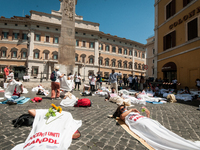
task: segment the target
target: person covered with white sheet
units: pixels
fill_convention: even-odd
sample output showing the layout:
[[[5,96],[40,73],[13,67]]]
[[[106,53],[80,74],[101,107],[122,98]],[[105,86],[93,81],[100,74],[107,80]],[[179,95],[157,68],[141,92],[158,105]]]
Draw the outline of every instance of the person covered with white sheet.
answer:
[[[140,115],[140,113],[137,109],[133,109],[127,110],[127,108],[123,105],[122,105],[118,107],[116,111],[113,115],[114,118],[119,117],[128,125],[131,131],[132,131],[145,141],[156,150],[200,150],[200,145],[194,142],[185,139],[172,132],[163,126],[158,122],[154,120],[149,118],[150,116],[150,111],[146,108],[144,108],[146,113],[146,117],[142,115]]]
[[[127,106],[131,106],[131,100],[129,99],[125,99],[119,96],[118,95],[116,92],[116,90],[113,86],[111,89],[111,93],[108,92],[108,97],[105,98],[105,101],[110,101],[116,103],[118,105],[122,105],[123,104]]]
[[[35,117],[32,127],[32,129],[25,142],[18,145],[13,148],[12,150],[42,150],[46,149],[50,150],[67,150],[72,142],[72,137],[73,139],[79,137],[80,137],[80,132],[77,132],[77,129],[82,125],[82,121],[80,120],[74,120],[71,114],[71,113],[63,111],[59,106],[58,108],[60,108],[56,110],[52,108],[48,109],[32,109],[28,111],[31,116]],[[55,107],[57,108],[54,104],[51,105]]]

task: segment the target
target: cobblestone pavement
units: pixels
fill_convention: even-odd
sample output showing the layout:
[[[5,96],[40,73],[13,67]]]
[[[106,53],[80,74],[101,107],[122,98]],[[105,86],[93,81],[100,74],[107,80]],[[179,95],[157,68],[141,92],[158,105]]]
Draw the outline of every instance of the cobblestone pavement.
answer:
[[[123,129],[118,125],[117,125],[115,120],[107,117],[107,115],[113,114],[117,106],[116,104],[109,102],[104,101],[104,97],[94,96],[89,97],[93,103],[92,107],[84,108],[77,108],[71,107],[63,108],[63,110],[68,111],[72,113],[74,119],[78,120],[82,120],[82,125],[79,131],[81,132],[81,136],[78,140],[73,140],[71,145],[69,149],[72,150],[113,150],[111,149],[120,150],[131,150],[129,149],[138,150],[145,150],[146,148],[136,140],[132,137]],[[146,106],[151,112],[151,118],[156,120],[160,122],[165,127],[186,139],[195,140],[200,140],[200,111],[198,111],[196,106],[189,105],[177,103],[170,104],[163,104],[159,105],[147,104]],[[5,150],[9,150],[16,145],[25,141],[32,127],[21,127],[17,129],[11,124],[12,120],[27,112],[30,109],[48,109],[52,102],[59,106],[60,100],[51,100],[47,97],[43,97],[43,101],[40,103],[32,103],[28,102],[23,105],[0,105],[0,111],[1,109],[0,118],[0,149]],[[32,98],[36,96],[29,88],[29,93],[24,95]],[[142,105],[134,105],[137,109],[141,110]],[[80,98],[82,98],[77,91],[73,93]],[[0,97],[2,97],[4,93],[0,93]]]

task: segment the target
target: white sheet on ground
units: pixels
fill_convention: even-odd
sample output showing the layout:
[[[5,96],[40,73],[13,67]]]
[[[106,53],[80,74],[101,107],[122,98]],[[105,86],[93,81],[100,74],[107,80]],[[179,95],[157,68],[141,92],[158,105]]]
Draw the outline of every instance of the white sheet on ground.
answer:
[[[49,91],[44,89],[41,85],[37,85],[39,86],[33,88],[32,91],[33,92],[38,92],[39,88],[40,89],[44,92],[44,94],[46,97],[49,93]]]
[[[62,113],[56,113],[56,117],[50,117],[47,121],[45,118],[45,114],[49,111],[46,109],[38,109],[37,111],[36,109],[36,114],[32,128],[32,129],[28,137],[25,142],[25,143],[19,145],[13,148],[12,150],[23,150],[21,149],[28,150],[44,150],[42,149],[49,150],[67,150],[70,145],[72,140],[72,136],[77,129],[82,125],[82,121],[80,120],[74,120],[71,114],[72,113],[62,111]]]
[[[142,116],[141,115],[137,113],[131,112],[130,114],[126,116],[125,121],[125,122],[133,132],[143,139],[151,146],[157,150],[198,150],[200,149],[200,145],[191,141],[185,139],[181,137],[167,129],[158,122],[152,119]]]
[[[124,95],[123,93],[122,97],[125,99],[130,99],[131,103],[134,104],[139,104],[146,105],[146,100],[140,99],[140,100],[134,97],[129,95]]]
[[[23,92],[21,93],[26,94],[28,93],[28,90],[27,89],[23,87]]]
[[[67,77],[65,76],[63,76],[60,81],[60,89],[66,91],[72,91],[74,83],[73,80],[67,80]]]
[[[72,93],[71,97],[72,98],[68,97],[67,98],[62,100],[60,104],[60,105],[65,107],[74,106],[77,101],[77,99]]]
[[[21,82],[17,82],[17,81],[13,79],[8,85],[6,89],[5,88],[4,97],[7,98],[11,98],[11,96],[12,96],[15,89],[16,86],[16,91],[17,93],[21,92],[20,87],[20,86],[22,83]]]
[[[126,106],[130,106],[131,104],[131,100],[129,99],[124,99],[119,96],[114,96],[116,97],[110,97],[109,101],[115,102],[117,105],[120,105],[124,104]]]
[[[177,100],[191,101],[192,101],[192,95],[190,94],[179,94],[175,95],[175,96]]]

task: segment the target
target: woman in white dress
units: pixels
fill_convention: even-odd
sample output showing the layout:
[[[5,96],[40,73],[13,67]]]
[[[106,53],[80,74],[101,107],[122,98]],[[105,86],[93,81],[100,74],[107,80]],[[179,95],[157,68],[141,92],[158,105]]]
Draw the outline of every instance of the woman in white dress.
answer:
[[[200,144],[187,140],[181,137],[167,129],[158,122],[154,120],[149,118],[150,114],[149,110],[145,108],[145,111],[147,115],[147,117],[140,115],[140,113],[137,109],[133,109],[127,110],[125,106],[123,105],[122,105],[118,107],[116,111],[113,115],[114,118],[119,117],[129,126],[130,130],[131,130],[141,138],[145,140],[150,146],[157,150],[200,150]]]

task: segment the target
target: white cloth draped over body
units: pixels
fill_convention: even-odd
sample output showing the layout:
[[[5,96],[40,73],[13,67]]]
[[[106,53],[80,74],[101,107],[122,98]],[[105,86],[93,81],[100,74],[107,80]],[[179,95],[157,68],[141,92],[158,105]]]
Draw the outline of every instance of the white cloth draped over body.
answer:
[[[39,86],[32,88],[32,92],[38,92],[39,88],[40,89],[44,92],[44,94],[46,97],[49,93],[49,91],[44,89],[41,85],[37,85]]]
[[[136,134],[141,138],[143,139],[151,146],[155,149],[158,150],[200,150],[200,146],[199,142],[198,144],[194,142],[187,140],[181,137],[167,129],[158,122],[152,119],[142,116],[141,115],[137,113],[131,112],[130,114],[126,116],[125,121],[125,123],[129,126],[130,130],[134,132]]]
[[[129,95],[124,95],[123,93],[122,97],[125,99],[130,99],[131,103],[134,104],[139,104],[146,105],[146,100],[140,99],[140,100],[134,97]]]
[[[77,99],[74,95],[70,93],[71,95],[72,96],[67,96],[66,99],[63,99],[60,104],[62,106],[66,107],[70,106],[74,106],[78,100]]]
[[[129,99],[123,99],[122,97],[115,95],[117,96],[111,96],[109,100],[110,101],[114,102],[118,105],[120,105],[124,104],[126,106],[131,106],[131,100]]]
[[[22,83],[21,82],[17,82],[17,81],[13,79],[8,85],[4,93],[4,97],[7,98],[11,98],[11,96],[12,96],[15,89],[16,86],[16,91],[17,93],[21,92],[20,85],[22,85]]]
[[[72,80],[67,80],[67,78],[68,77],[64,76],[60,79],[60,89],[64,91],[72,91],[74,85],[74,81]]]
[[[57,112],[55,117],[51,117],[47,120],[46,118],[45,120],[45,114],[49,111],[46,109],[40,109],[36,110],[36,115],[33,124],[32,129],[28,137],[25,142],[14,147],[12,150],[23,150],[21,149],[28,150],[67,150],[71,143],[73,134],[74,134],[77,129],[82,125],[82,121],[80,120],[74,120],[71,114],[71,113],[63,111],[60,113]]]

